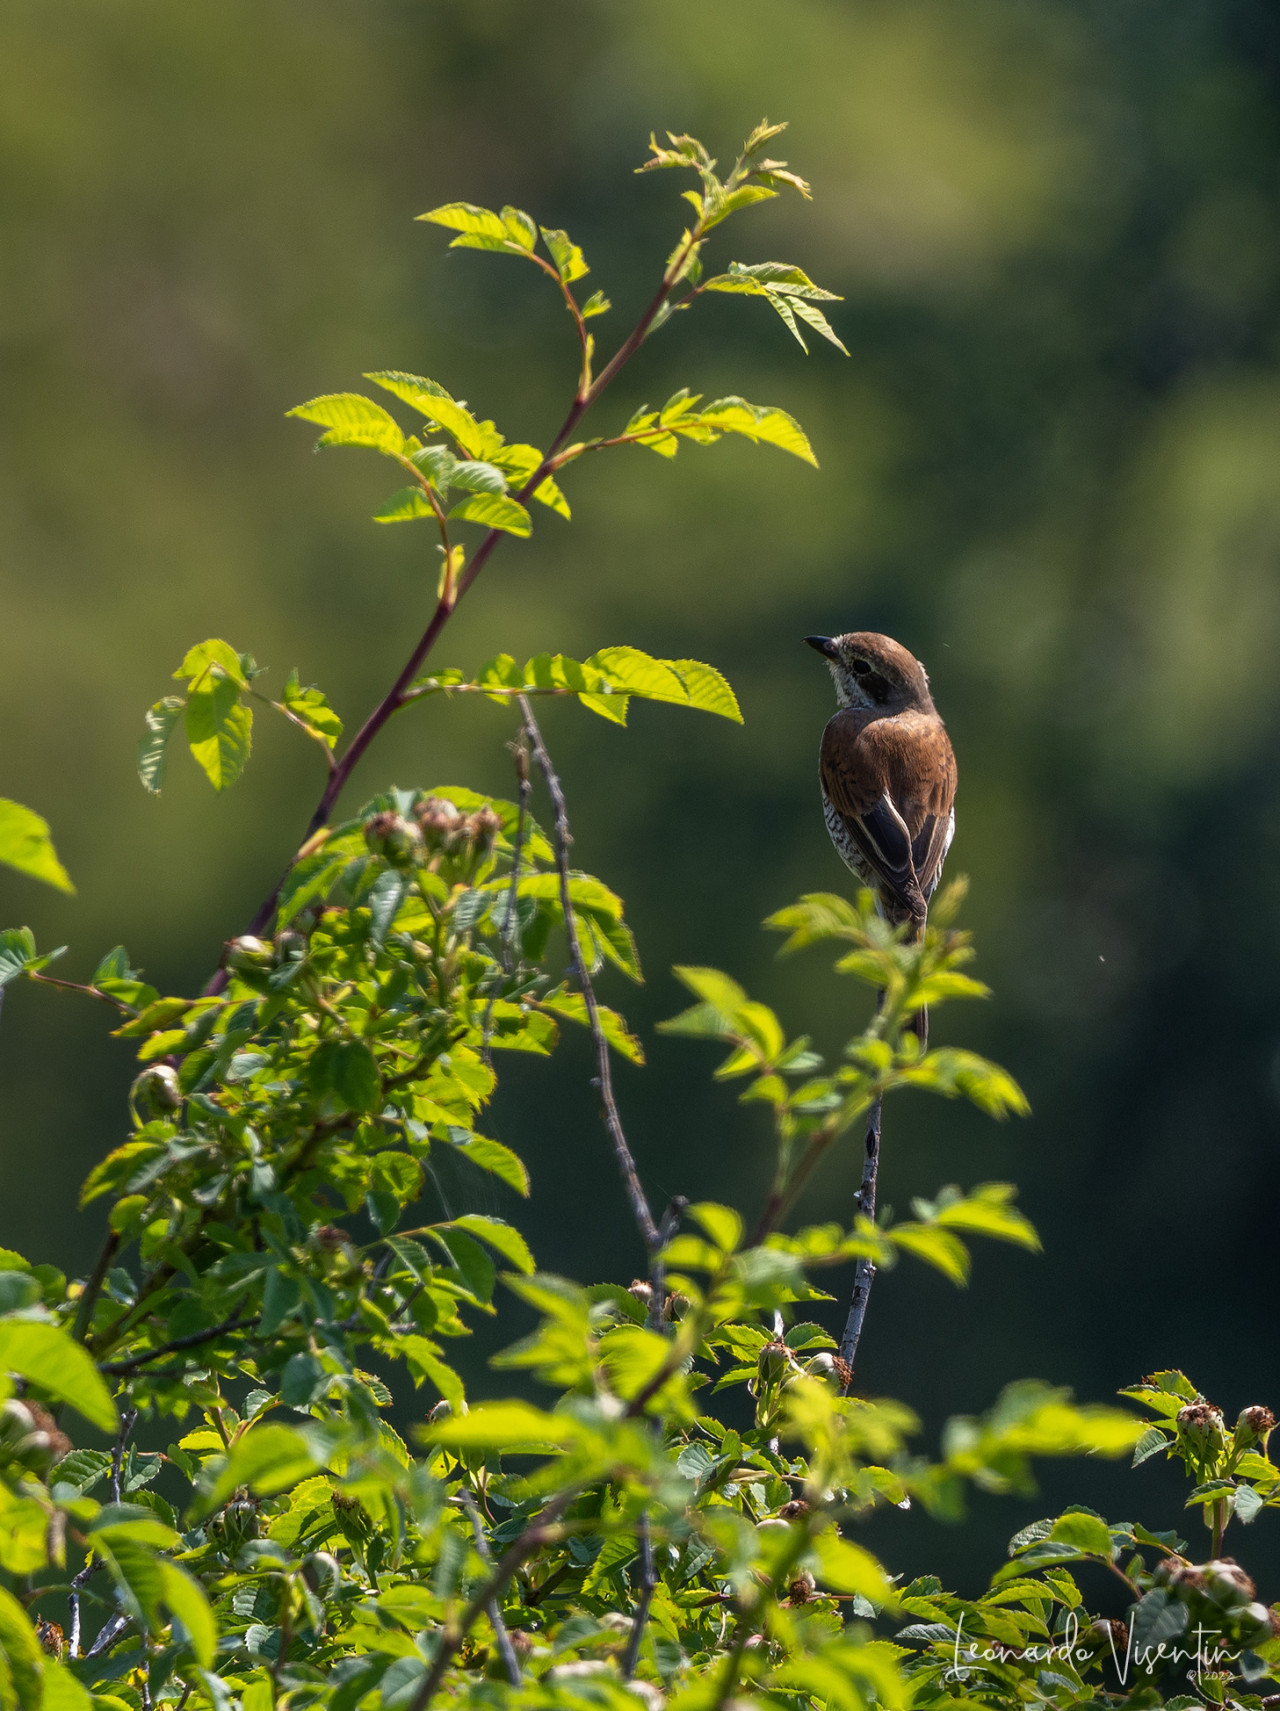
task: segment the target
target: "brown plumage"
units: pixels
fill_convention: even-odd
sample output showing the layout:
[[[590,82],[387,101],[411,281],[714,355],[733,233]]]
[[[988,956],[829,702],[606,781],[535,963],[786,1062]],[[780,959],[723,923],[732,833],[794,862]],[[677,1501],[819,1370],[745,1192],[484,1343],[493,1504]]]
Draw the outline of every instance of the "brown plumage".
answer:
[[[805,639],[828,660],[841,706],[824,729],[819,757],[825,820],[835,848],[852,871],[875,892],[886,918],[895,924],[911,923],[913,937],[923,933],[930,899],[937,886],[954,831],[955,758],[946,729],[932,701],[924,669],[908,651],[890,637],[870,632],[856,632],[833,638],[811,636]],[[926,1019],[921,1015],[917,1028],[923,1043]]]

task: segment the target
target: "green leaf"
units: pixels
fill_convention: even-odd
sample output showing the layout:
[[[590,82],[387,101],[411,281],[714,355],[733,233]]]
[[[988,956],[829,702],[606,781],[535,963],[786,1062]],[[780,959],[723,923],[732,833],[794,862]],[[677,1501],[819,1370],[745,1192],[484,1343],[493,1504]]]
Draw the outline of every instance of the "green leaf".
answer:
[[[449,1136],[451,1143],[480,1169],[495,1176],[527,1199],[529,1192],[529,1179],[527,1171],[520,1157],[504,1144],[490,1138],[469,1133],[460,1129],[452,1129]]]
[[[580,247],[574,243],[563,230],[542,228],[541,236],[563,282],[569,284],[586,275],[590,270]]]
[[[42,1704],[45,1656],[24,1608],[10,1592],[0,1586],[0,1658],[7,1667],[7,1672],[15,1697],[13,1703],[22,1711],[39,1711]]]
[[[468,492],[502,494],[506,492],[508,484],[503,471],[494,464],[479,460],[461,460],[454,463],[451,473],[451,484]]]
[[[211,1487],[199,1500],[197,1513],[204,1515],[219,1507],[239,1486],[246,1486],[261,1496],[275,1495],[315,1471],[323,1463],[310,1436],[301,1429],[281,1424],[269,1423],[254,1426],[239,1439]]]
[[[322,426],[328,429],[317,442],[317,448],[334,445],[354,445],[367,447],[391,456],[404,456],[406,448],[405,436],[393,417],[378,404],[362,395],[343,393],[317,397],[285,413]]]
[[[1114,1543],[1106,1524],[1095,1516],[1079,1512],[1070,1512],[1056,1519],[1049,1537],[1053,1541],[1070,1544],[1093,1555],[1110,1560]]]
[[[817,460],[806,436],[794,418],[780,408],[753,405],[738,396],[730,396],[716,401],[700,413],[699,422],[721,433],[732,433],[785,451],[817,467]]]
[[[823,1584],[838,1592],[859,1594],[877,1604],[892,1603],[894,1593],[882,1567],[874,1556],[862,1547],[842,1538],[834,1528],[821,1533],[813,1545],[820,1564],[819,1576]]]
[[[0,1320],[0,1369],[23,1377],[56,1400],[70,1405],[94,1426],[107,1433],[114,1433],[118,1424],[115,1406],[107,1387],[87,1352],[64,1330],[47,1322]]]
[[[218,1636],[217,1625],[205,1593],[198,1582],[175,1563],[165,1561],[160,1564],[163,1587],[163,1599],[172,1614],[186,1629],[196,1660],[203,1669],[212,1669]]]
[[[625,1019],[616,1011],[604,1006],[597,1006],[601,1030],[607,1042],[627,1060],[641,1066],[645,1063],[643,1048],[639,1039],[628,1031]],[[539,1001],[539,1007],[557,1016],[584,1026],[590,1026],[585,1000],[581,993],[567,991],[550,995]]]
[[[581,313],[584,319],[593,317],[607,312],[613,307],[610,299],[601,291],[595,291],[581,307]]]
[[[886,1233],[892,1243],[940,1271],[959,1287],[967,1284],[969,1272],[969,1255],[963,1243],[954,1235],[933,1225],[909,1223],[892,1226]]]
[[[994,1183],[979,1185],[969,1195],[934,1208],[931,1221],[941,1226],[1008,1242],[1035,1252],[1041,1251],[1039,1236],[1029,1221],[1011,1202],[1017,1190],[1010,1184]]]
[[[67,893],[74,894],[75,889],[54,850],[47,821],[33,811],[11,800],[0,798],[0,863]]]
[[[702,1202],[688,1207],[687,1216],[698,1224],[722,1252],[731,1253],[737,1251],[743,1232],[743,1223],[739,1214],[731,1208],[711,1202]]]
[[[81,1683],[64,1664],[51,1657],[46,1657],[43,1666],[43,1696],[41,1702],[41,1711],[95,1711],[95,1700]],[[101,1705],[107,1704],[104,1698],[96,1702]]]
[[[450,248],[475,248],[524,255],[530,254],[536,241],[537,227],[526,213],[513,207],[504,207],[500,215],[481,207],[463,202],[448,203],[417,217],[421,221],[437,224],[461,234],[451,242]]]
[[[334,749],[343,729],[343,723],[331,707],[322,691],[313,686],[301,686],[296,667],[287,679],[282,692],[282,700],[287,709],[311,730],[321,737],[330,749]]]
[[[372,515],[375,522],[386,524],[434,516],[434,512],[420,486],[413,485],[401,488]]]
[[[144,788],[157,796],[161,791],[165,777],[168,741],[184,709],[185,702],[182,698],[169,696],[155,703],[144,716],[144,734],[138,744],[137,770]]]
[[[448,511],[449,518],[473,522],[487,528],[500,530],[525,539],[532,534],[532,523],[528,512],[520,503],[505,494],[479,492],[472,495]]]
[[[381,1083],[375,1058],[363,1040],[324,1041],[316,1050],[311,1063],[311,1086],[318,1095],[332,1090],[346,1110],[369,1113],[376,1111],[381,1103]]]
[[[528,1404],[513,1400],[475,1405],[468,1414],[434,1422],[421,1433],[425,1441],[449,1450],[546,1451],[568,1448],[581,1433],[573,1421],[564,1416],[547,1413]]]
[[[249,656],[242,656],[224,640],[213,638],[192,647],[173,676],[177,680],[191,680],[196,683],[211,673],[222,672],[241,688],[249,688],[250,675],[246,668]]]
[[[391,392],[416,409],[430,421],[451,434],[462,450],[471,458],[488,458],[502,446],[502,439],[490,423],[480,424],[460,401],[455,401],[444,388],[428,378],[397,371],[379,371],[366,374],[365,378]]]
[[[217,792],[231,788],[242,773],[251,750],[252,711],[239,701],[240,687],[231,677],[211,674],[199,687],[193,688],[185,707],[186,734],[191,753]]]
[[[452,1220],[452,1227],[466,1231],[486,1242],[523,1273],[532,1274],[536,1269],[535,1261],[522,1234],[503,1219],[481,1214],[467,1214]]]

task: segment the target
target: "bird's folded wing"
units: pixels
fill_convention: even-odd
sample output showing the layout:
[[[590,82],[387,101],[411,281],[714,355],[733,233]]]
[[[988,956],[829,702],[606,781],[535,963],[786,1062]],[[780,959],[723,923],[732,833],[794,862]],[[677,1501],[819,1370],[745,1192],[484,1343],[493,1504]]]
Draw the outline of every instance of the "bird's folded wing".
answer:
[[[944,730],[936,719],[893,718],[865,723],[846,714],[833,717],[823,737],[820,771],[826,796],[846,824],[849,834],[882,884],[891,913],[922,920],[950,841],[952,800],[954,795],[954,762]]]

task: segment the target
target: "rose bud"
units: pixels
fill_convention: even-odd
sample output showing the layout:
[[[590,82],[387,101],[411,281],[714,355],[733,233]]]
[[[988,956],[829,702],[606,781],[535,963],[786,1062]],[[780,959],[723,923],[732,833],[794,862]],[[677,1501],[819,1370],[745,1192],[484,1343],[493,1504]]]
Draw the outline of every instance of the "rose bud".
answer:
[[[372,854],[383,857],[393,868],[409,868],[416,864],[422,854],[422,836],[417,827],[397,813],[387,811],[374,814],[364,825],[365,842]]]
[[[1225,1450],[1226,1440],[1222,1411],[1208,1402],[1197,1402],[1182,1408],[1175,1418],[1180,1439],[1187,1449],[1200,1461],[1215,1459]]]
[[[1256,1597],[1256,1586],[1244,1570],[1229,1557],[1209,1562],[1203,1567],[1206,1594],[1223,1609],[1234,1609],[1249,1603]]]
[[[1260,1442],[1264,1447],[1271,1431],[1276,1423],[1276,1417],[1270,1409],[1262,1405],[1253,1405],[1242,1410],[1237,1420],[1234,1437],[1234,1448],[1238,1450],[1249,1448]]]
[[[131,1097],[136,1104],[144,1105],[152,1116],[161,1117],[173,1112],[182,1104],[182,1097],[177,1073],[171,1066],[163,1064],[150,1064],[138,1076],[131,1086]]]
[[[224,957],[225,967],[236,972],[259,972],[269,970],[273,965],[274,958],[272,948],[255,935],[245,934],[229,940]]]

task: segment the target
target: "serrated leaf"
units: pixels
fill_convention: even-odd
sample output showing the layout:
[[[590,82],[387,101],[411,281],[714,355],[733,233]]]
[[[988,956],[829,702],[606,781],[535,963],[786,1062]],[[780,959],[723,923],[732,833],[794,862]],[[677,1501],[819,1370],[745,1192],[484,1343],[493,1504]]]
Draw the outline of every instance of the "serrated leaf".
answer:
[[[411,405],[430,421],[450,434],[468,457],[490,459],[502,446],[502,438],[490,423],[480,424],[464,405],[433,380],[399,371],[368,372],[364,377]]]
[[[518,1230],[504,1220],[482,1214],[465,1214],[451,1221],[454,1227],[466,1231],[484,1241],[512,1263],[521,1273],[532,1274],[536,1269],[535,1262],[524,1238]]]
[[[89,1422],[106,1433],[114,1433],[118,1424],[116,1410],[108,1389],[87,1352],[65,1331],[50,1323],[11,1320],[0,1322],[0,1370],[15,1373],[41,1388],[57,1401],[69,1404]]]
[[[571,240],[566,232],[554,229],[550,230],[543,228],[541,236],[563,282],[569,284],[586,275],[590,270],[580,247]]]
[[[590,318],[608,312],[612,307],[612,303],[603,291],[598,290],[591,295],[581,307],[581,313],[584,319]]]
[[[321,737],[330,749],[334,749],[343,729],[343,722],[331,707],[322,691],[313,686],[301,686],[296,669],[286,681],[282,694],[282,701],[289,711],[312,731]]]
[[[968,1280],[970,1262],[968,1252],[963,1243],[950,1232],[928,1224],[903,1223],[890,1228],[886,1233],[892,1243],[940,1271],[958,1286],[964,1286]]]
[[[210,676],[190,693],[185,708],[185,728],[191,753],[217,792],[231,788],[242,773],[250,754],[253,718],[251,709],[239,702],[239,685],[228,676]]]
[[[137,769],[141,783],[150,793],[159,794],[163,786],[166,769],[168,742],[186,705],[184,699],[170,696],[163,698],[152,706],[144,716],[144,734],[138,745]]]
[[[55,852],[47,822],[34,811],[8,799],[0,798],[0,862],[27,876],[41,881],[67,893],[74,894],[75,888]]]
[[[373,515],[373,521],[383,524],[387,524],[434,516],[431,505],[420,487],[412,484],[396,491]]]
[[[598,1006],[601,1030],[606,1040],[618,1053],[629,1061],[642,1066],[646,1060],[640,1040],[628,1031],[625,1019],[617,1012],[605,1006]],[[584,996],[576,992],[563,992],[549,995],[539,1001],[540,1008],[562,1018],[584,1026],[590,1025]]]
[[[479,492],[471,495],[448,512],[449,518],[473,522],[487,528],[497,529],[521,538],[527,538],[533,531],[528,511],[514,499],[504,494]]]
[[[449,1135],[452,1145],[480,1169],[495,1176],[527,1199],[529,1192],[529,1177],[522,1160],[506,1145],[490,1138],[454,1129]]]
[[[325,427],[326,431],[317,442],[317,448],[334,445],[355,445],[370,448],[391,456],[403,456],[406,448],[405,436],[393,417],[377,403],[359,394],[343,393],[320,396],[290,410],[285,414]]]

